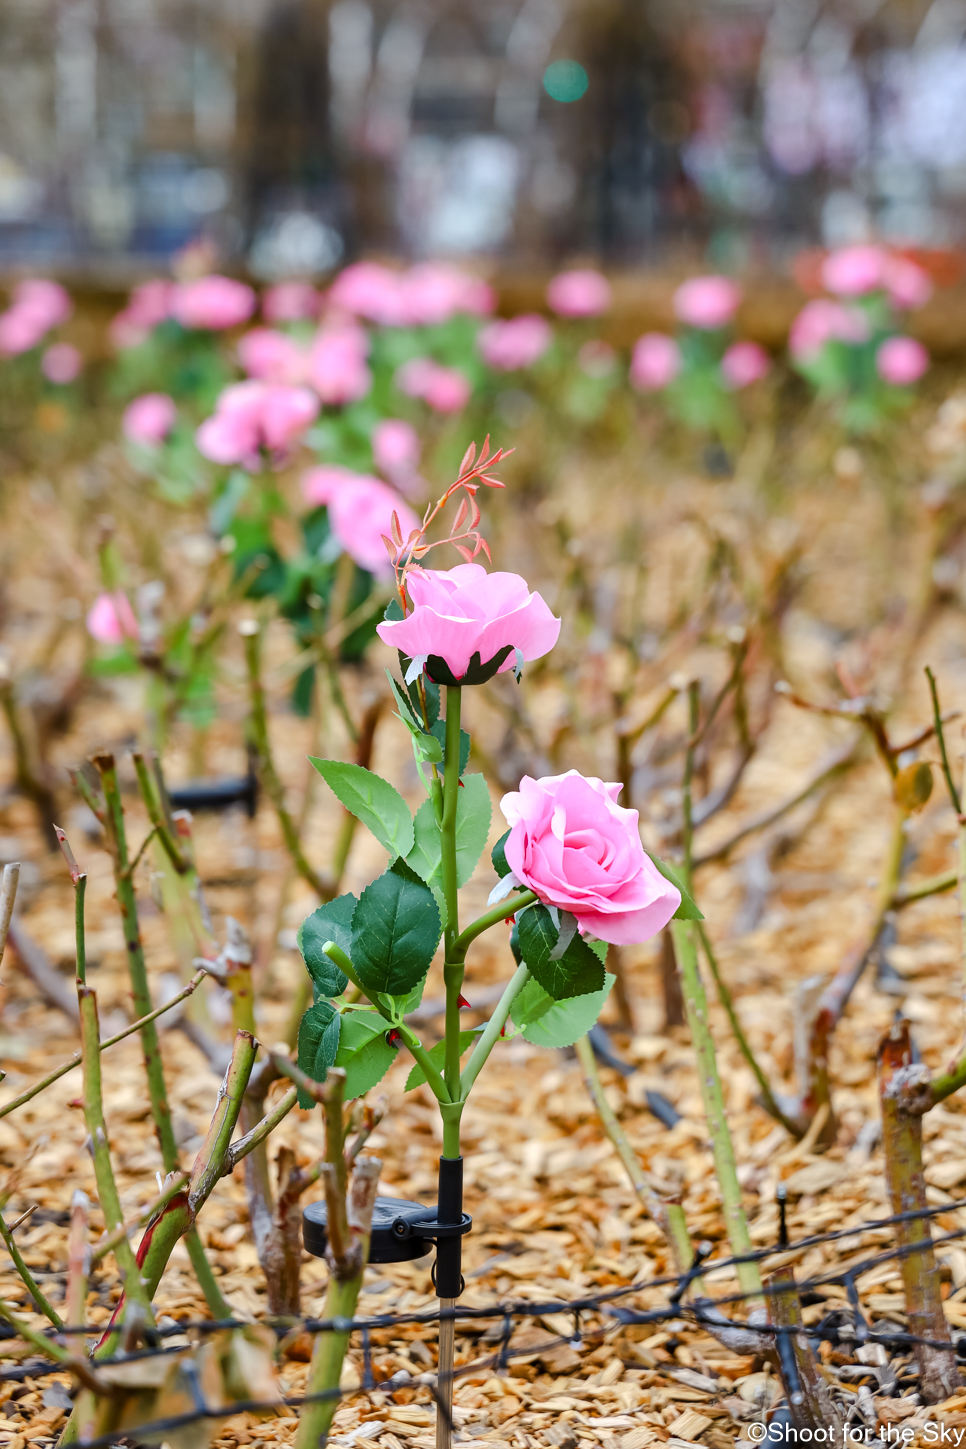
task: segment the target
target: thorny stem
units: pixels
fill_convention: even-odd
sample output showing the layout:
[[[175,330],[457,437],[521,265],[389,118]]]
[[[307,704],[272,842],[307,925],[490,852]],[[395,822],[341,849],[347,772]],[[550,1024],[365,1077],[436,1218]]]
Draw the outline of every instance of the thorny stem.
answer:
[[[185,1234],[185,1244],[194,1273],[209,1309],[216,1320],[232,1319],[233,1309],[222,1293],[206,1253],[196,1225],[192,1225]]]
[[[141,795],[145,805],[154,831],[175,870],[182,875],[190,871],[190,861],[182,852],[174,838],[163,815],[143,753],[135,750],[132,755]]]
[[[90,1254],[91,1265],[95,1265],[123,1239],[127,1238],[165,1208],[168,1204],[183,1188],[190,1179],[190,1174],[186,1172],[178,1173],[161,1194],[130,1223],[122,1223],[93,1247]]]
[[[155,1020],[178,1005],[192,994],[205,976],[205,971],[199,971],[181,992],[143,1018],[138,1019],[113,1036],[100,1042],[99,1047],[101,1052],[115,1045],[130,1035],[141,1030],[145,1023]],[[82,1053],[78,1052],[69,1060],[26,1090],[16,1098],[0,1107],[0,1119],[25,1103],[80,1064],[82,1060]]]
[[[267,1139],[272,1132],[297,1104],[298,1096],[298,1087],[293,1087],[282,1097],[271,1111],[231,1146],[226,1154],[222,1175],[229,1175],[234,1169],[236,1165],[250,1154]]]
[[[962,816],[962,810],[960,796],[953,781],[948,758],[944,734],[942,717],[935,678],[930,667],[926,665],[925,672],[929,686],[933,712],[933,726],[940,752],[942,770],[952,805],[957,817]]]
[[[520,891],[489,909],[463,930],[453,944],[453,954],[464,957],[470,944],[487,929],[537,901],[537,896],[532,891]]]
[[[268,730],[265,693],[261,675],[261,631],[256,620],[245,620],[238,626],[244,642],[249,689],[251,739],[256,752],[260,776],[276,812],[286,848],[297,871],[323,901],[332,899],[334,892],[333,884],[322,878],[309,862],[303,850],[297,827],[285,803],[285,789],[275,766]]]
[[[113,863],[117,898],[122,920],[134,1007],[138,1018],[150,1018],[139,1028],[153,1118],[160,1146],[164,1171],[168,1173],[179,1168],[179,1154],[173,1131],[157,1031],[152,1016],[152,1004],[138,919],[134,886],[127,872],[129,860],[123,809],[114,758],[109,752],[100,752],[91,758],[100,775],[104,792],[104,818]]]
[[[626,1171],[636,1196],[651,1218],[664,1233],[679,1273],[686,1271],[690,1263],[681,1260],[681,1245],[668,1220],[668,1204],[663,1201],[652,1185],[608,1100],[601,1081],[589,1036],[585,1035],[576,1040],[575,1048],[583,1073],[585,1085],[594,1103],[605,1131],[612,1143]]]
[[[442,817],[440,828],[442,891],[446,906],[444,976],[446,1000],[445,1021],[446,1052],[444,1076],[450,1100],[456,1103],[460,1098],[459,999],[464,978],[464,957],[453,953],[459,934],[456,852],[456,833],[459,785],[461,693],[460,687],[448,686],[446,694],[445,742]],[[444,1157],[459,1157],[459,1124],[457,1119],[454,1133],[452,1124],[444,1123]]]
[[[489,1021],[475,1044],[469,1060],[462,1073],[460,1085],[460,1094],[463,1101],[467,1098],[475,1082],[502,1033],[514,1002],[529,978],[529,971],[524,962],[518,967],[508,983]]]
[[[692,680],[688,687],[689,725],[689,737],[686,751],[682,785],[682,837],[684,853],[684,875],[687,888],[691,891],[693,883],[693,829],[692,784],[695,752],[698,729],[698,716],[700,697],[700,686],[698,680]]]
[[[707,1000],[699,969],[695,941],[694,923],[675,919],[671,924],[677,962],[681,977],[689,1028],[697,1059],[700,1086],[729,1239],[733,1253],[737,1256],[753,1252],[744,1211],[732,1140],[728,1126],[713,1040],[708,1019]],[[742,1293],[756,1297],[761,1291],[761,1281],[757,1263],[741,1261],[736,1269]]]
[[[40,1288],[23,1259],[12,1233],[0,1213],[0,1234],[16,1270],[34,1301],[37,1308],[57,1328],[63,1327],[63,1322]]]
[[[785,1116],[775,1098],[769,1083],[751,1047],[738,1016],[730,990],[722,976],[718,962],[703,922],[698,921],[697,928],[721,1003],[727,1015],[739,1047],[758,1083],[764,1108],[794,1136],[798,1136],[798,1128]]]

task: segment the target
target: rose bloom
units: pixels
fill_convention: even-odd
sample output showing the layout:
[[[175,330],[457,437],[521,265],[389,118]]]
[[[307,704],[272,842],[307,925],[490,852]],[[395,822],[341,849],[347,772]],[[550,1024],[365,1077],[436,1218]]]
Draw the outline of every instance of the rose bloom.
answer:
[[[292,280],[276,284],[267,290],[262,301],[262,315],[269,324],[282,324],[315,319],[318,315],[320,306],[320,296],[309,282]]]
[[[743,388],[764,378],[770,369],[770,359],[766,351],[757,343],[750,341],[739,341],[730,345],[726,350],[721,361],[721,372],[727,387],[735,390]]]
[[[677,288],[673,297],[674,313],[687,325],[703,330],[717,330],[727,325],[733,320],[741,298],[740,288],[732,279],[718,275],[709,275],[690,279]]]
[[[42,321],[25,309],[12,307],[0,315],[0,354],[7,356],[18,356],[38,346],[46,334],[47,330]]]
[[[446,264],[426,263],[411,267],[401,278],[401,303],[403,316],[408,325],[439,325],[462,313],[483,316],[491,314],[495,304],[495,297],[491,288],[482,280]]]
[[[469,379],[458,370],[445,367],[428,358],[415,358],[404,364],[396,374],[396,385],[409,396],[421,398],[435,411],[445,414],[460,412],[469,400],[472,390]]]
[[[612,295],[610,284],[602,274],[592,269],[578,269],[560,273],[551,280],[547,288],[547,301],[552,310],[562,317],[581,318],[601,315],[611,307]]]
[[[523,577],[507,572],[488,573],[482,566],[468,562],[446,571],[413,568],[406,577],[406,589],[413,607],[405,619],[381,623],[376,630],[383,642],[412,658],[425,656],[431,659],[426,671],[433,677],[433,660],[441,683],[464,680],[474,655],[479,655],[480,668],[485,678],[515,668],[517,649],[527,662],[546,655],[557,641],[561,624],[538,593],[531,593]],[[505,650],[505,657],[494,663]]]
[[[320,329],[313,343],[308,359],[306,375],[325,406],[342,406],[359,400],[367,395],[372,385],[372,375],[365,361],[370,341],[365,330],[353,323],[342,327]]]
[[[8,356],[19,355],[36,347],[50,330],[68,319],[74,309],[67,291],[57,283],[44,279],[28,279],[18,284],[12,293],[12,306],[0,316],[0,353]]]
[[[887,259],[884,269],[884,282],[892,305],[899,310],[913,310],[923,306],[929,301],[933,291],[932,282],[927,272],[916,263],[904,257],[891,256]]]
[[[275,455],[283,455],[317,416],[319,408],[318,399],[307,389],[250,381],[229,386],[219,397],[215,414],[202,423],[196,433],[196,443],[203,456],[221,465],[240,464],[253,471],[259,467],[262,447]]]
[[[838,249],[830,253],[822,265],[821,274],[823,284],[829,291],[841,296],[857,297],[884,287],[886,270],[889,259],[887,255],[880,247],[867,244],[859,244]]]
[[[387,418],[380,421],[372,431],[371,440],[374,460],[377,467],[389,477],[411,474],[419,464],[421,453],[421,443],[415,428],[409,423],[401,419]]]
[[[868,321],[859,309],[851,309],[831,300],[819,298],[806,303],[793,322],[789,336],[789,349],[793,357],[801,361],[807,361],[817,356],[828,341],[838,340],[856,344],[866,341],[869,335]]]
[[[908,386],[919,380],[929,367],[929,355],[921,343],[912,338],[904,336],[893,336],[883,341],[876,351],[876,369],[885,382],[897,386]]]
[[[173,398],[164,393],[154,392],[139,396],[128,405],[122,417],[122,429],[128,440],[137,445],[150,448],[161,445],[173,427],[177,414],[177,409]]]
[[[266,382],[296,384],[303,381],[306,372],[307,356],[292,337],[269,328],[257,327],[246,333],[238,342],[237,353],[240,364],[249,377]]]
[[[616,945],[641,944],[657,934],[671,920],[681,901],[680,893],[657,869],[645,853],[640,839],[638,811],[617,805],[620,783],[606,783],[573,770],[561,775],[539,779],[523,776],[519,791],[506,794],[500,806],[511,829],[503,850],[511,872],[544,902],[574,915],[581,931]]]
[[[404,323],[401,277],[399,273],[379,264],[371,262],[358,262],[347,267],[335,278],[328,295],[329,302],[334,306],[384,326],[398,326]]]
[[[135,640],[139,639],[139,627],[126,594],[119,589],[111,593],[105,591],[99,595],[87,615],[86,624],[89,634],[98,642],[118,646],[128,639]]]
[[[324,465],[308,471],[302,479],[302,492],[307,502],[315,506],[327,506],[330,529],[343,549],[360,567],[374,574],[388,575],[392,567],[382,537],[391,536],[393,512],[397,517],[404,540],[420,525],[416,515],[394,490],[377,478],[357,473],[338,465]]]
[[[551,344],[553,336],[552,330],[546,319],[537,314],[522,314],[511,319],[494,321],[482,329],[477,339],[477,345],[484,362],[494,370],[507,372],[529,367],[543,355]]]
[[[134,288],[124,310],[112,320],[109,330],[113,344],[121,350],[139,345],[146,339],[154,328],[169,317],[177,288],[175,283],[164,279],[153,279]]]
[[[210,275],[177,285],[173,300],[173,314],[178,322],[187,329],[200,330],[224,330],[241,325],[249,320],[255,311],[256,299],[254,291],[244,283],[219,275]]]
[[[634,387],[643,392],[659,391],[670,385],[678,374],[682,364],[680,350],[676,341],[665,333],[649,332],[640,337],[635,344],[631,358],[630,379]]]
[[[46,349],[41,360],[41,370],[46,378],[54,384],[64,385],[73,382],[81,372],[83,361],[80,351],[70,343],[60,342],[52,345]]]

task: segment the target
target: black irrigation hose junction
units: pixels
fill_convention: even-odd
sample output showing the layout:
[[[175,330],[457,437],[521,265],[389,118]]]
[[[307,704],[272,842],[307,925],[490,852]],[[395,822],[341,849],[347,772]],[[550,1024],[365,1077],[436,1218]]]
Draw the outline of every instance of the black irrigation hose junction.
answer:
[[[712,1259],[699,1251],[692,1267],[683,1275],[658,1277],[576,1300],[514,1303],[348,1319],[264,1320],[281,1339],[297,1332],[361,1332],[364,1358],[362,1388],[332,1389],[310,1395],[239,1401],[216,1407],[207,1405],[189,1360],[181,1364],[196,1406],[190,1412],[136,1427],[137,1438],[169,1432],[205,1418],[227,1418],[242,1412],[295,1408],[382,1387],[373,1375],[370,1336],[374,1330],[455,1320],[460,1322],[503,1319],[499,1351],[452,1370],[451,1379],[489,1367],[501,1369],[514,1357],[531,1357],[566,1344],[577,1346],[587,1339],[605,1336],[614,1326],[582,1330],[581,1315],[603,1311],[622,1325],[651,1325],[689,1317],[697,1324],[775,1336],[786,1388],[793,1399],[801,1397],[791,1338],[800,1337],[846,1345],[870,1343],[902,1349],[923,1345],[950,1352],[966,1363],[966,1332],[951,1343],[927,1339],[898,1329],[882,1332],[869,1326],[861,1313],[855,1279],[884,1263],[966,1236],[966,1225],[942,1235],[877,1254],[840,1270],[794,1283],[788,1279],[764,1285],[759,1292],[680,1301],[698,1274],[714,1273],[740,1263],[787,1255],[897,1224],[926,1219],[966,1208],[966,1197],[950,1203],[901,1213],[722,1259]],[[787,1294],[790,1289],[799,1294],[837,1283],[845,1285],[850,1304],[834,1307],[816,1326],[730,1323],[715,1311],[723,1305]],[[251,1323],[236,1319],[184,1321],[140,1330],[149,1347],[98,1360],[97,1367],[185,1352],[183,1346],[163,1347],[163,1338],[250,1327]],[[572,1314],[574,1334],[551,1337],[544,1343],[512,1348],[515,1319]],[[613,1305],[618,1298],[661,1287],[671,1288],[668,1307],[638,1311]],[[33,1379],[66,1371],[63,1364],[0,1367],[0,1381]],[[425,1374],[410,1382],[427,1387],[452,1428],[439,1388],[440,1376]],[[103,1334],[103,1324],[46,1330],[50,1338]],[[117,1431],[85,1442],[85,1449],[106,1449],[117,1440]],[[6,1338],[18,1336],[7,1328]]]

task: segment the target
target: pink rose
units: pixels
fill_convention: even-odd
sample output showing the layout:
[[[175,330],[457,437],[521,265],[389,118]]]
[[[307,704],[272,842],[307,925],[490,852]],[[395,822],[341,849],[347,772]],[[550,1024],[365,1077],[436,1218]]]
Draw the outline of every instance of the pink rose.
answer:
[[[884,268],[884,281],[892,305],[899,310],[912,310],[924,306],[929,300],[933,291],[932,282],[927,272],[915,262],[903,257],[889,257]]]
[[[816,357],[829,340],[838,340],[856,344],[866,341],[869,335],[868,321],[860,310],[845,307],[840,303],[820,298],[806,303],[793,322],[789,336],[789,348],[793,357],[801,361],[807,361]]]
[[[132,443],[146,447],[155,447],[162,444],[176,421],[177,409],[173,398],[163,393],[156,392],[143,395],[133,400],[125,410],[122,419],[122,428],[125,435]]]
[[[401,278],[399,273],[379,264],[371,262],[357,262],[344,269],[335,279],[329,292],[329,302],[334,306],[384,326],[398,326],[404,323]]]
[[[441,683],[480,683],[496,673],[514,669],[518,652],[526,662],[541,657],[555,645],[561,626],[539,594],[530,592],[524,578],[508,572],[488,573],[482,566],[468,562],[446,571],[415,568],[407,575],[406,588],[413,607],[405,619],[381,623],[376,630],[383,642],[413,659],[424,659],[430,677]]]
[[[175,294],[177,290],[176,284],[166,279],[153,279],[138,286],[132,292],[126,308],[113,319],[110,325],[110,335],[115,346],[122,350],[142,344],[156,326],[170,317]]]
[[[307,389],[249,381],[228,386],[219,397],[215,414],[202,423],[196,433],[196,443],[203,456],[222,465],[241,464],[252,471],[259,467],[261,450],[266,449],[278,457],[284,454],[317,416],[319,408],[318,399]]]
[[[365,361],[370,341],[365,330],[353,323],[340,327],[324,328],[317,334],[308,358],[307,379],[315,389],[324,405],[342,406],[359,400],[367,395],[372,385],[372,375]]]
[[[741,293],[736,283],[727,277],[716,275],[707,275],[690,279],[677,288],[673,297],[674,310],[679,319],[687,325],[704,330],[717,330],[729,324],[733,319],[740,301]]]
[[[644,851],[640,838],[637,811],[620,807],[616,801],[622,785],[584,777],[574,770],[561,775],[537,780],[524,776],[519,791],[504,795],[500,807],[511,828],[503,850],[512,873],[544,902],[574,915],[582,932],[617,945],[639,944],[651,938],[670,921],[681,902],[680,892],[659,872]]]
[[[915,339],[904,336],[893,336],[883,341],[876,351],[876,369],[885,382],[897,386],[908,386],[919,380],[929,367],[929,355],[923,345]]]
[[[80,373],[83,363],[82,355],[76,347],[69,343],[61,342],[52,345],[46,349],[41,360],[41,372],[52,383],[64,385],[74,381]]]
[[[218,275],[210,275],[177,285],[173,300],[173,314],[178,322],[187,329],[204,330],[224,330],[238,326],[248,321],[255,311],[256,297],[252,288],[239,281]]]
[[[401,302],[403,315],[407,324],[418,326],[443,324],[457,314],[488,315],[494,310],[495,298],[492,289],[483,281],[446,264],[426,263],[411,268],[401,279]]]
[[[104,592],[99,595],[87,615],[86,624],[89,634],[98,642],[118,646],[128,639],[135,640],[139,639],[139,627],[126,594],[119,589],[111,593]]]
[[[609,309],[612,299],[611,285],[602,274],[592,269],[579,269],[560,273],[552,279],[547,288],[547,301],[552,310],[562,317],[581,318],[601,315]]]
[[[306,281],[286,281],[271,287],[265,293],[262,303],[262,314],[266,321],[272,324],[282,324],[315,319],[318,315],[320,306],[320,294]]]
[[[323,465],[309,471],[302,479],[303,496],[309,504],[327,507],[330,528],[343,549],[360,567],[374,574],[388,575],[391,567],[382,536],[391,536],[393,512],[397,515],[404,540],[420,523],[410,507],[386,484],[372,476],[359,474],[338,465]]]
[[[862,244],[841,248],[830,253],[823,263],[821,273],[823,283],[828,290],[840,296],[856,297],[881,289],[885,284],[885,275],[889,259],[882,249],[873,245]]]
[[[47,329],[39,319],[28,311],[15,306],[0,314],[0,354],[7,356],[18,356],[38,346],[46,334]]]
[[[764,378],[770,369],[770,360],[766,351],[757,343],[750,341],[739,341],[730,345],[726,350],[721,361],[721,372],[727,387],[735,390],[743,388]]]
[[[421,453],[421,445],[418,433],[411,424],[401,419],[387,418],[380,421],[372,431],[371,440],[374,460],[377,467],[390,478],[411,474],[419,464]]]
[[[294,384],[302,381],[306,371],[307,356],[292,337],[269,328],[257,327],[248,332],[239,340],[237,351],[239,361],[243,369],[249,377],[268,382]]]
[[[462,411],[471,396],[472,388],[468,378],[458,370],[445,367],[428,358],[415,358],[404,364],[396,373],[396,385],[407,395],[423,399],[435,411],[446,414]]]
[[[681,369],[682,362],[679,346],[674,339],[664,333],[648,332],[638,339],[633,350],[630,369],[630,378],[634,387],[643,392],[660,391],[670,385]]]
[[[13,307],[29,312],[46,331],[58,326],[69,319],[73,312],[73,304],[67,291],[59,284],[47,279],[27,279],[18,284],[14,290],[12,299]]]
[[[553,339],[552,329],[546,319],[537,314],[523,314],[508,320],[497,320],[482,329],[477,339],[477,344],[484,362],[494,370],[506,372],[529,367],[545,353]]]

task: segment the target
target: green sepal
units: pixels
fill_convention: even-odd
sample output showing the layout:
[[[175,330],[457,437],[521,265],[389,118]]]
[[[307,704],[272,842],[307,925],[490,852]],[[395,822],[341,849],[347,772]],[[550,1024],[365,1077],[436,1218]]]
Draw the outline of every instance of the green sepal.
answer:
[[[381,992],[393,996],[405,996],[413,990],[425,975],[436,949],[442,929],[440,915],[432,891],[404,861],[397,859],[392,867],[370,884],[362,893],[353,915],[351,957],[360,981],[370,998]]]
[[[677,888],[681,896],[681,902],[672,919],[691,920],[701,920],[705,918],[687,889],[679,872],[650,851],[645,851],[649,858],[660,873],[673,885]]]
[[[599,991],[604,985],[604,968],[597,954],[579,934],[575,934],[559,960],[550,959],[558,939],[558,930],[547,907],[538,903],[523,910],[518,917],[519,944],[523,960],[533,976],[554,1000],[560,1001]]]
[[[403,799],[391,784],[373,772],[355,764],[309,756],[310,761],[349,812],[358,818],[393,857],[408,855],[413,843],[413,826],[411,814]]]
[[[322,948],[330,941],[335,942],[347,955],[351,955],[352,939],[352,918],[358,900],[350,892],[322,905],[304,919],[298,931],[297,944],[311,978],[314,1000],[339,996],[348,985],[348,978],[325,953]]]
[[[314,1082],[324,1082],[329,1067],[335,1065],[340,1042],[342,1018],[329,1001],[318,1000],[304,1013],[299,1026],[297,1048],[297,1064]],[[313,1098],[300,1088],[298,1096],[299,1107],[307,1109],[315,1105]]]
[[[444,1068],[445,1062],[446,1041],[443,1039],[436,1043],[428,1053],[430,1060],[441,1074]],[[480,1034],[479,1030],[466,1030],[459,1033],[459,1053],[461,1059]],[[403,1090],[407,1092],[422,1084],[426,1079],[422,1068],[418,1063],[413,1066]]]
[[[491,861],[498,878],[502,880],[511,871],[505,856],[505,846],[511,830],[507,829],[493,847],[491,851]]]
[[[388,1025],[378,1013],[365,1011],[347,1013],[342,1020],[342,1030],[334,1065],[347,1071],[344,1095],[346,1101],[362,1096],[380,1081],[395,1061],[398,1047],[387,1042]]]
[[[399,685],[387,668],[386,675],[399,708],[398,717],[412,735],[414,753],[418,763],[440,764],[443,759],[443,743],[435,733],[426,729],[422,719],[418,696],[414,699],[403,687]]]
[[[587,1032],[597,1020],[615,980],[613,975],[605,972],[603,989],[563,1001],[556,1001],[546,993],[536,980],[528,980],[511,1007],[511,1018],[526,1040],[541,1047],[560,1048],[571,1045]]]
[[[463,676],[457,678],[441,656],[429,655],[424,666],[426,675],[437,684],[452,687],[458,687],[478,685],[488,682],[498,671],[514,651],[514,645],[506,645],[484,664],[478,651],[474,653]]]

